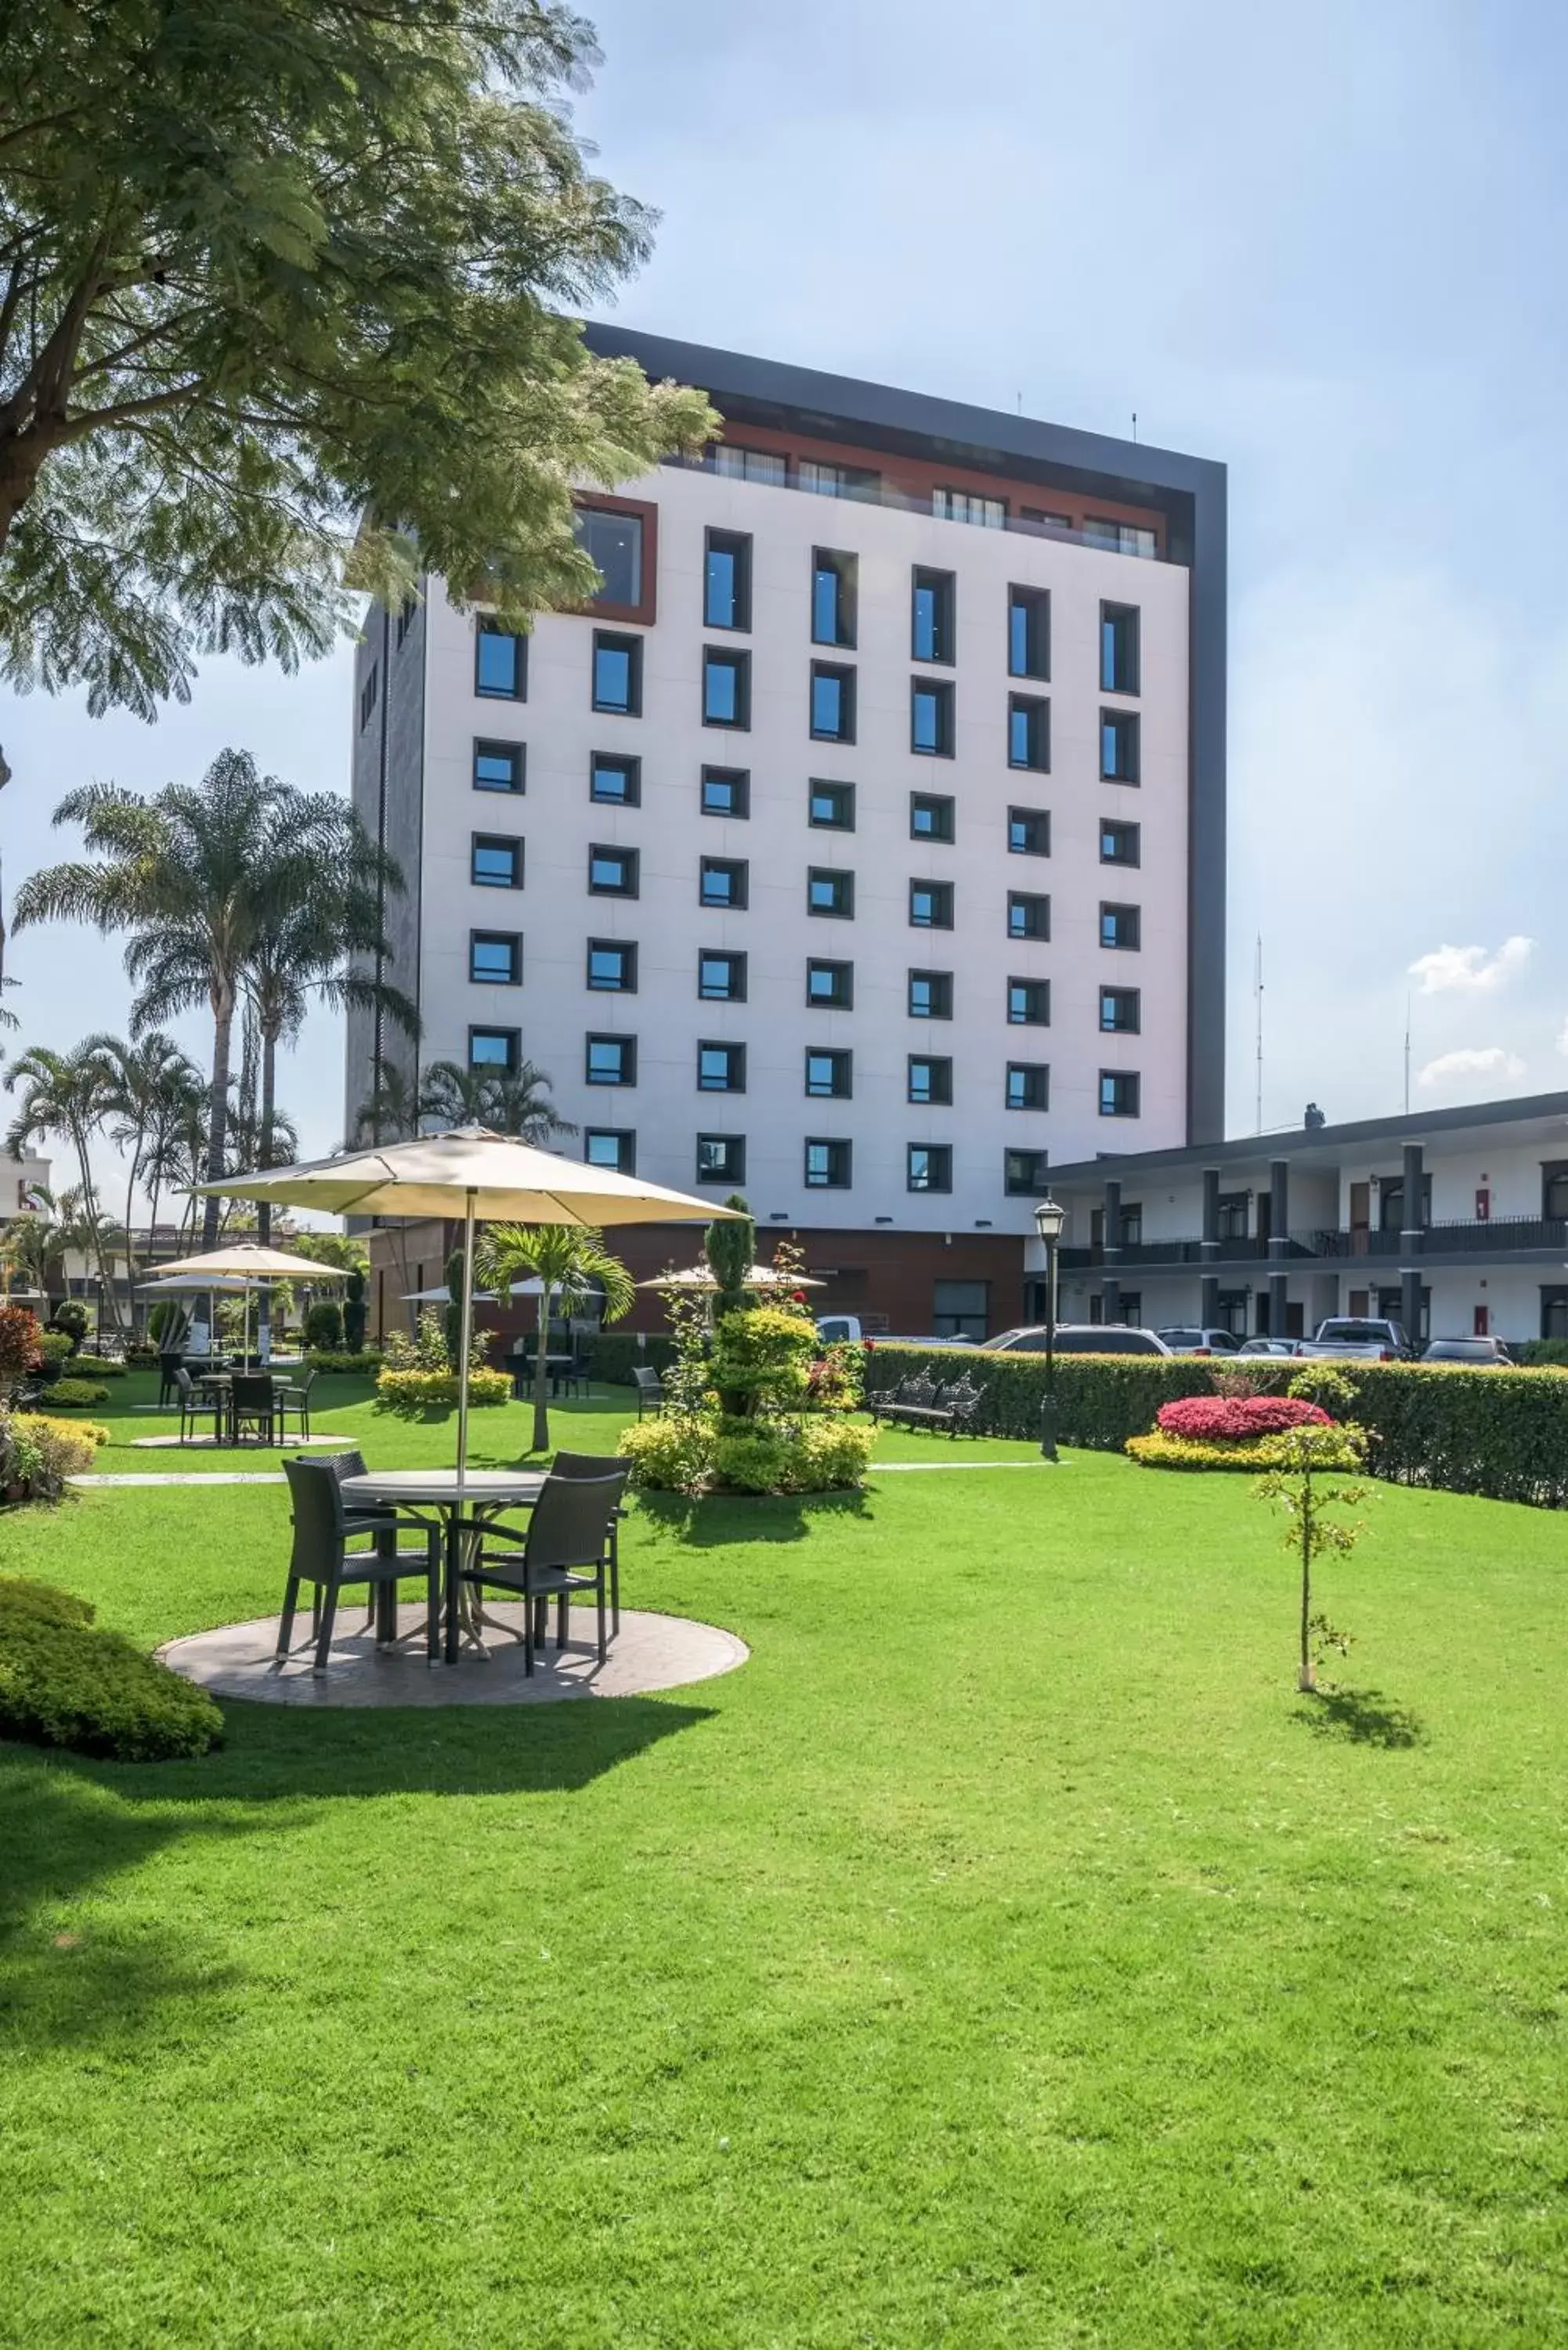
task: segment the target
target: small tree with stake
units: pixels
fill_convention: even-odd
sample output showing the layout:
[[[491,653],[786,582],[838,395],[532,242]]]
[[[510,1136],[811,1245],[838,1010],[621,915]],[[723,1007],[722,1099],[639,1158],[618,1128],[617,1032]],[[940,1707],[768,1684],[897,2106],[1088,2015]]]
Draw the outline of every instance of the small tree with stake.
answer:
[[[1345,1654],[1351,1638],[1313,1609],[1312,1570],[1314,1560],[1326,1554],[1349,1555],[1364,1529],[1361,1523],[1344,1519],[1335,1513],[1358,1506],[1365,1498],[1365,1488],[1323,1482],[1326,1474],[1363,1465],[1366,1441],[1360,1430],[1339,1426],[1303,1425],[1272,1440],[1277,1460],[1255,1488],[1260,1498],[1282,1504],[1289,1518],[1282,1545],[1301,1565],[1299,1690],[1309,1693],[1316,1688],[1317,1652],[1328,1648]]]

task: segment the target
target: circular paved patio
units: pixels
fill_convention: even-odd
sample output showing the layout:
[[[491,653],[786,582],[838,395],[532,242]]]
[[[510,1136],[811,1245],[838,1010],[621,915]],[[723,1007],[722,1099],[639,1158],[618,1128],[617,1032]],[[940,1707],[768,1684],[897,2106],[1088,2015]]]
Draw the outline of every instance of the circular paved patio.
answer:
[[[358,1708],[544,1703],[587,1697],[624,1697],[681,1687],[728,1672],[749,1659],[746,1644],[726,1630],[691,1620],[625,1609],[604,1666],[597,1664],[593,1610],[574,1610],[566,1650],[556,1651],[552,1609],[549,1640],[536,1654],[535,1676],[525,1676],[521,1637],[522,1610],[519,1603],[489,1603],[484,1656],[466,1643],[458,1666],[431,1668],[425,1661],[422,1607],[405,1604],[400,1607],[398,1648],[379,1651],[362,1604],[350,1599],[338,1615],[327,1672],[315,1676],[308,1606],[295,1619],[293,1653],[280,1669],[273,1662],[279,1618],[260,1619],[174,1640],[157,1652],[171,1667],[219,1697],[280,1704]]]

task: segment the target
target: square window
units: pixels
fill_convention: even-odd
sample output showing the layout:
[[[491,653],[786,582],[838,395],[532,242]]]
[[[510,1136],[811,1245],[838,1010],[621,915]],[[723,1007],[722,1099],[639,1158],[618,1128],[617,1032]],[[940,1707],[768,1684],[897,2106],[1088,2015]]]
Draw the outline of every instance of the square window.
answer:
[[[1137,951],[1141,945],[1141,910],[1136,905],[1102,903],[1100,910],[1100,942],[1104,948]]]
[[[1011,1111],[1045,1111],[1048,1107],[1048,1065],[1009,1063],[1006,1070],[1005,1091],[1005,1107]]]
[[[477,886],[509,889],[522,888],[524,876],[524,844],[520,837],[472,834],[471,848],[471,881]]]
[[[1009,1024],[1050,1024],[1049,981],[1012,978],[1007,983],[1007,1019]]]
[[[932,491],[932,512],[937,516],[999,529],[1006,526],[1007,501],[950,487],[938,487]]]
[[[752,541],[749,535],[710,529],[706,535],[703,615],[704,627],[748,631],[751,626],[751,570]]]
[[[955,837],[955,802],[950,796],[912,793],[909,801],[909,830],[911,838],[950,844]]]
[[[470,1068],[515,1074],[520,1060],[520,1030],[471,1025],[468,1032]]]
[[[945,972],[910,970],[908,981],[908,1016],[919,1019],[950,1020],[952,1015],[952,974]]]
[[[1101,657],[1101,691],[1136,695],[1139,691],[1139,613],[1137,608],[1102,602],[1100,628]]]
[[[592,650],[592,706],[597,712],[631,715],[640,714],[641,702],[642,641],[641,638],[595,630]]]
[[[849,831],[855,829],[856,816],[855,788],[854,785],[814,780],[809,785],[808,823],[815,827]]]
[[[1044,681],[1050,678],[1049,592],[1014,585],[1009,588],[1008,624],[1008,671],[1013,677]]]
[[[912,573],[911,656],[918,660],[950,664],[955,660],[955,581],[952,573],[916,567]]]
[[[815,662],[811,667],[810,693],[810,732],[814,739],[852,743],[856,740],[856,671],[851,668]]]
[[[1044,698],[1013,694],[1009,697],[1008,720],[1008,763],[1012,768],[1048,772],[1050,764],[1050,703]]]
[[[607,805],[634,806],[640,804],[640,761],[637,756],[595,753],[590,759],[590,800]]]
[[[589,1165],[628,1175],[636,1172],[636,1136],[631,1130],[590,1128],[584,1131],[584,1158]]]
[[[722,1002],[744,1002],[747,994],[747,958],[743,952],[704,951],[699,955],[699,995],[701,1000]]]
[[[951,1190],[952,1154],[950,1146],[909,1144],[907,1148],[907,1190],[912,1192],[949,1193]]]
[[[1007,908],[1007,932],[1010,939],[1044,941],[1050,938],[1050,897],[1033,893],[1014,891],[1009,893]]]
[[[702,1183],[738,1185],[745,1180],[745,1142],[743,1137],[730,1135],[699,1135],[696,1139],[696,1180]]]
[[[743,910],[748,904],[748,864],[743,860],[704,858],[700,862],[700,903],[706,908]]]
[[[742,1092],[746,1089],[744,1045],[717,1042],[700,1042],[697,1048],[698,1065],[697,1083],[699,1090],[711,1092]]]
[[[806,1188],[849,1188],[851,1180],[851,1143],[846,1139],[807,1139],[805,1147],[804,1180]]]
[[[953,688],[950,682],[916,679],[912,681],[910,749],[922,755],[953,756]]]
[[[475,790],[520,794],[524,790],[524,756],[523,744],[477,739],[473,745],[472,785]]]
[[[1011,854],[1046,857],[1050,855],[1050,818],[1048,811],[1012,806],[1008,812],[1008,849]]]
[[[952,1101],[952,1060],[947,1056],[909,1055],[907,1064],[907,1097],[909,1103],[920,1106],[950,1106]]]
[[[951,882],[910,880],[909,894],[909,921],[914,927],[948,930],[953,928],[954,890]]]
[[[750,652],[706,647],[703,653],[702,683],[702,722],[705,725],[740,731],[750,729]]]
[[[470,933],[470,979],[472,983],[520,985],[522,977],[522,940],[520,934],[477,931]]]
[[[579,546],[601,574],[601,582],[590,602],[631,608],[642,603],[643,526],[640,515],[579,504],[575,515],[575,533]]]
[[[637,1041],[634,1037],[611,1035],[588,1035],[586,1045],[586,1082],[592,1086],[628,1087],[635,1085],[637,1070]]]
[[[638,947],[632,942],[589,940],[587,951],[587,986],[592,992],[634,993],[638,987]]]
[[[638,850],[594,844],[588,850],[587,887],[591,894],[637,898],[639,890],[639,858]]]
[[[813,868],[808,869],[807,911],[814,916],[849,919],[854,915],[854,876],[852,872],[839,869]]]
[[[1141,827],[1137,824],[1103,820],[1100,826],[1100,858],[1103,863],[1137,868],[1141,862]]]
[[[853,963],[846,962],[815,960],[808,962],[806,975],[806,1003],[811,1008],[850,1009],[853,1003]]]
[[[1009,1150],[1004,1153],[1004,1192],[1010,1196],[1044,1196],[1048,1192],[1047,1168],[1048,1154],[1043,1150]]]
[[[1100,1028],[1102,1033],[1137,1035],[1141,1030],[1141,1006],[1140,991],[1134,989],[1107,989],[1100,990]]]
[[[855,555],[819,547],[813,552],[811,634],[814,643],[852,649],[857,641],[857,559]]]
[[[475,694],[481,698],[525,699],[526,691],[526,639],[519,634],[501,629],[493,620],[481,618],[475,628]]]
[[[1137,712],[1102,710],[1100,714],[1101,778],[1136,785],[1140,780],[1139,716]]]
[[[808,1050],[805,1057],[805,1092],[809,1098],[849,1098],[852,1092],[852,1055],[848,1050]]]
[[[746,771],[704,766],[701,782],[701,808],[705,815],[732,818],[748,818],[750,814],[750,776]]]
[[[1099,1109],[1101,1117],[1137,1118],[1139,1114],[1140,1077],[1137,1073],[1122,1071],[1101,1071],[1099,1084]]]

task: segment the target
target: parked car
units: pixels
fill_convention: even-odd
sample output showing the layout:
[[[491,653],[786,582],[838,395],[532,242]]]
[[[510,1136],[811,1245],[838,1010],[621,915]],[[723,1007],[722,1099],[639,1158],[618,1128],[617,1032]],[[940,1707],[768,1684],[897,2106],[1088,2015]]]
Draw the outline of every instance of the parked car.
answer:
[[[1470,1336],[1457,1338],[1441,1338],[1431,1341],[1419,1358],[1424,1362],[1452,1363],[1470,1367],[1514,1367],[1513,1360],[1502,1340],[1490,1336]]]
[[[1178,1355],[1204,1356],[1240,1352],[1238,1339],[1228,1328],[1183,1327],[1163,1329],[1157,1334],[1170,1353]]]
[[[1244,1342],[1239,1349],[1239,1356],[1251,1358],[1265,1357],[1279,1358],[1297,1356],[1303,1342],[1294,1338],[1285,1337],[1256,1336]]]
[[[915,1345],[924,1347],[950,1346],[971,1346],[977,1342],[966,1335],[945,1337],[926,1334],[919,1335],[900,1334],[866,1327],[859,1316],[845,1314],[818,1315],[815,1325],[818,1338],[823,1344],[860,1343],[869,1347],[879,1344]]]
[[[1402,1324],[1384,1318],[1333,1317],[1321,1322],[1313,1338],[1300,1341],[1296,1352],[1305,1357],[1382,1361],[1412,1359],[1414,1352]]]
[[[1111,1354],[1169,1356],[1173,1350],[1154,1331],[1120,1325],[1068,1325],[1058,1326],[1054,1335],[1054,1350],[1057,1355]],[[1013,1329],[982,1342],[978,1351],[1045,1353],[1048,1334],[1043,1325]]]

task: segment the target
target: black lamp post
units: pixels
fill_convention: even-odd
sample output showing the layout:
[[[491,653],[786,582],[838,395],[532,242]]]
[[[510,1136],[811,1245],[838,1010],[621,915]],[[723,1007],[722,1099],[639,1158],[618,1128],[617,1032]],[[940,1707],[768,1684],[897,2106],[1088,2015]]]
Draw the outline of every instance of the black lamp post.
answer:
[[[1065,1217],[1065,1211],[1048,1196],[1036,1204],[1033,1211],[1037,1233],[1044,1247],[1046,1259],[1045,1364],[1045,1388],[1042,1404],[1041,1452],[1050,1461],[1057,1461],[1056,1401],[1054,1380],[1054,1354],[1057,1295],[1057,1249]]]

